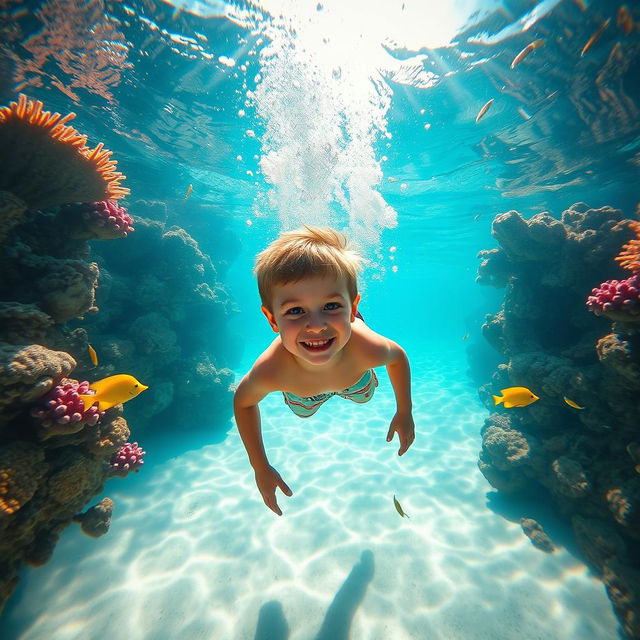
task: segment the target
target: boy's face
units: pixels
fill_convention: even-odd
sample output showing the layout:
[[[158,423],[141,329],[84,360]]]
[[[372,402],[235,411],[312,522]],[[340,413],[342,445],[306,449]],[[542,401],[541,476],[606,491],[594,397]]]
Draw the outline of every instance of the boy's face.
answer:
[[[327,364],[336,357],[347,343],[351,335],[351,324],[354,320],[360,296],[358,296],[352,305],[344,278],[336,279],[332,277],[316,277],[274,286],[271,312],[263,306],[262,310],[274,331],[280,333],[283,346],[295,357],[314,367]]]

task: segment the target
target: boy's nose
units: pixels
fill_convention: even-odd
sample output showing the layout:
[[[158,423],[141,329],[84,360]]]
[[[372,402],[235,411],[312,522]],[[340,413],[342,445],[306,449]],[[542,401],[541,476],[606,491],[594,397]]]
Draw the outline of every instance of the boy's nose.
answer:
[[[321,331],[326,328],[326,322],[319,317],[315,314],[309,314],[307,320],[307,328],[312,330]]]

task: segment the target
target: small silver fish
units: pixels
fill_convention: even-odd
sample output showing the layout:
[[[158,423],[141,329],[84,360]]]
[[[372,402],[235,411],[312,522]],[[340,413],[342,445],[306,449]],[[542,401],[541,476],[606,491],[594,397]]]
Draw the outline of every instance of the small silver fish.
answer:
[[[403,510],[400,504],[394,495],[393,497],[394,505],[396,509],[400,516],[409,518],[409,517]]]
[[[485,103],[478,113],[476,117],[475,122],[478,123],[479,121],[484,115],[493,103],[494,99],[493,98],[491,99]]]

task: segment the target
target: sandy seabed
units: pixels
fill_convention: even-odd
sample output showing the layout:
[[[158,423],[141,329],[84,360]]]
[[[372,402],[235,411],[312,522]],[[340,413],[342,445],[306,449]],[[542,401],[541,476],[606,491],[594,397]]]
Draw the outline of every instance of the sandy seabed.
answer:
[[[0,636],[5,640],[89,640],[116,637],[151,640],[351,640],[617,639],[617,624],[602,584],[592,576],[573,547],[569,532],[542,505],[510,502],[491,490],[476,465],[481,440],[479,432],[487,413],[466,377],[464,361],[413,361],[416,442],[404,457],[397,457],[398,442],[384,442],[395,404],[385,371],[379,371],[380,386],[370,404],[359,405],[332,397],[313,418],[300,421],[275,393],[262,403],[263,428],[268,457],[295,493],[291,499],[279,494],[283,517],[277,517],[263,505],[235,427],[222,444],[205,446],[156,465],[150,450],[142,473],[110,481],[105,488],[116,504],[110,534],[98,540],[87,539],[76,526],[65,531],[49,565],[25,573],[0,622]],[[538,518],[559,548],[552,556],[534,548],[519,526],[521,516]],[[394,493],[410,518],[401,518],[393,506]]]

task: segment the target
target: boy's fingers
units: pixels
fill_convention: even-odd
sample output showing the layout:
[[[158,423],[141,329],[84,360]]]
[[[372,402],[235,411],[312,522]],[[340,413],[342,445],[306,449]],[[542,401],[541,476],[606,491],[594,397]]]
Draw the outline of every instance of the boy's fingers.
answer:
[[[386,441],[389,442],[392,440],[394,432],[394,429],[393,424],[389,429],[386,437]]]
[[[267,507],[275,513],[280,516],[283,514],[279,507],[275,498],[275,495],[267,497],[262,496]]]
[[[279,485],[280,489],[282,490],[284,494],[290,497],[294,494],[293,493],[292,491],[286,483],[281,479]]]

